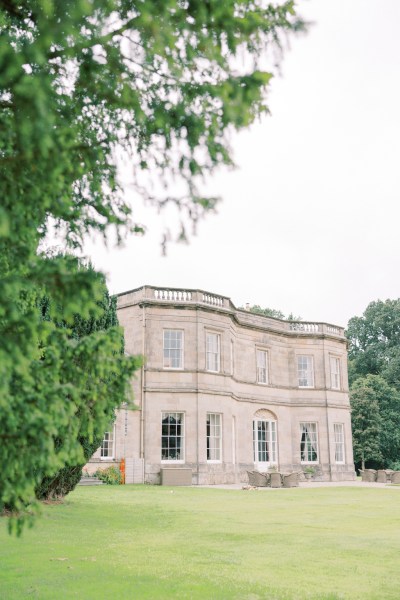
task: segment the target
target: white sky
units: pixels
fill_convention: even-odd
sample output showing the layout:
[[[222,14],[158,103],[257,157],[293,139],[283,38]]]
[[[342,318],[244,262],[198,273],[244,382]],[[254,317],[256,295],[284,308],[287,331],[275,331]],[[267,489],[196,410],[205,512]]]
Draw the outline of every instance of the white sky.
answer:
[[[293,39],[282,63],[282,76],[273,78],[269,100],[272,115],[253,125],[251,129],[236,135],[233,142],[238,170],[221,172],[207,183],[207,192],[221,194],[224,199],[216,215],[210,215],[198,226],[198,233],[188,245],[170,244],[167,257],[160,256],[160,232],[172,217],[148,212],[146,223],[151,231],[143,238],[129,238],[122,249],[104,248],[101,243],[88,244],[87,251],[96,266],[107,273],[110,292],[117,293],[145,285],[202,289],[230,297],[236,306],[251,303],[301,315],[303,319],[346,325],[349,318],[361,314],[371,300],[399,297],[399,283],[400,95],[400,0],[299,0],[299,13],[315,23],[307,35]]]

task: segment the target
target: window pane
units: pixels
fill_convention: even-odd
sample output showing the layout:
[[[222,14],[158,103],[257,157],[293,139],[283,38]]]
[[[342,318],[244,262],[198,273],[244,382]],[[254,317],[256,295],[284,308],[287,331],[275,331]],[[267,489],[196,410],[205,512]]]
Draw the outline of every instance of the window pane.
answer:
[[[222,436],[221,433],[221,414],[207,413],[207,460],[212,461],[220,461],[221,459]]]
[[[267,462],[272,463],[276,462],[277,458],[276,423],[275,421],[256,420],[253,423],[253,435],[254,457],[254,463],[263,462]]]
[[[305,422],[307,423],[300,423],[300,428],[301,438],[300,442],[301,462],[318,462],[318,454],[317,431],[317,423]]]
[[[162,418],[161,455],[162,460],[179,460],[183,459],[184,435],[184,417],[183,413],[163,413]]]
[[[344,442],[344,425],[341,423],[338,424],[334,424],[334,429],[335,451],[335,462],[340,463],[345,463]]]
[[[257,350],[256,354],[257,366],[257,383],[268,383],[267,368],[267,352],[262,350]]]
[[[208,333],[206,336],[206,369],[209,371],[220,372],[220,337],[218,334],[214,334]]]
[[[331,385],[332,389],[340,389],[340,359],[336,357],[331,357],[330,359],[331,377]]]
[[[313,356],[298,356],[298,383],[299,387],[314,387],[313,361]]]
[[[112,431],[106,432],[104,436],[100,450],[100,456],[104,458],[113,458],[114,454],[113,450],[114,444],[114,440],[113,429]]]
[[[179,330],[164,330],[163,349],[164,362],[163,364],[164,368],[172,368],[179,369],[183,368],[183,332]]]

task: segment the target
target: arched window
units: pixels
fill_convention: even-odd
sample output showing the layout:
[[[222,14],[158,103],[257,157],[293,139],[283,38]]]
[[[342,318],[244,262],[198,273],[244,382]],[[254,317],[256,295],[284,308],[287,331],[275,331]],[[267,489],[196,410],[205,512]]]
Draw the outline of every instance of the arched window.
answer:
[[[275,415],[270,411],[264,409],[256,412],[254,416],[253,425],[253,442],[254,462],[260,470],[278,462],[277,447],[277,420]]]

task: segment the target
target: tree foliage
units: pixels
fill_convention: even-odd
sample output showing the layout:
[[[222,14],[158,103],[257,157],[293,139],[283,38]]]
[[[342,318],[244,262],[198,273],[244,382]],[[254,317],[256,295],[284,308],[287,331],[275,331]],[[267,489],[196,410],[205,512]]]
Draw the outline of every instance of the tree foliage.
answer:
[[[266,307],[267,308],[262,308],[258,305],[254,305],[249,308],[249,311],[255,314],[259,314],[264,316],[271,317],[284,320],[297,321],[302,321],[301,317],[296,316],[292,313],[286,316],[283,312],[279,310]]]
[[[96,330],[96,324],[107,322],[104,312],[104,283],[97,273],[91,272],[98,289],[103,292],[103,303],[90,310],[87,323],[83,325],[81,316],[74,317],[77,326],[75,333],[67,321],[62,321],[62,306],[43,298],[45,289],[35,298],[31,290],[27,312],[34,321],[41,336],[29,349],[29,358],[14,365],[10,378],[8,396],[1,398],[1,435],[0,456],[3,464],[0,482],[1,504],[11,510],[21,514],[16,524],[21,524],[25,509],[32,511],[35,507],[35,488],[47,477],[52,479],[63,467],[80,465],[85,462],[85,450],[87,445],[96,444],[112,419],[115,408],[128,398],[131,378],[138,365],[138,359],[123,355],[123,333],[120,327],[112,326],[105,331]],[[88,271],[76,265],[77,276],[82,271]]]
[[[374,388],[368,384],[368,380],[360,379],[354,382],[351,392],[351,410],[354,458],[356,462],[361,462],[362,469],[364,469],[366,460],[375,460],[380,461],[382,458],[380,447],[380,437],[382,429],[382,421],[379,409],[379,405]]]
[[[102,415],[110,372],[122,374],[113,379],[114,393],[121,393],[135,365],[118,353],[122,335],[116,328],[75,339],[55,322],[72,325],[77,312],[85,319],[98,314],[103,287],[94,272],[77,268],[77,261],[69,255],[45,258],[37,249],[53,224],[68,246],[79,249],[86,234],[115,226],[119,237],[125,230],[140,230],[129,198],[124,198],[118,181],[117,156],[129,156],[135,190],[161,206],[173,200],[195,223],[202,213],[214,206],[217,199],[200,194],[198,182],[218,165],[232,163],[228,136],[231,129],[245,127],[267,109],[265,93],[272,74],[259,66],[264,47],[279,49],[286,34],[304,29],[304,24],[296,15],[291,0],[274,7],[260,0],[142,0],[136,3],[129,0],[8,0],[0,3],[0,442],[0,504],[21,511],[33,498],[38,473],[50,475],[67,464],[82,461],[82,449],[76,442],[79,430],[90,438],[94,435],[93,416]],[[44,294],[51,298],[51,321],[41,319],[36,304]],[[159,176],[161,194],[145,184]],[[54,444],[60,431],[66,432],[65,442],[59,450]],[[172,180],[180,182],[175,196],[167,186]]]
[[[350,380],[369,374],[380,374],[389,382],[393,383],[400,382],[400,299],[383,301],[379,300],[370,303],[361,317],[353,317],[349,322],[346,334],[349,340]]]
[[[91,395],[95,396],[99,384],[106,387],[101,392],[104,398],[108,397],[99,416],[92,413],[93,432],[88,436],[85,424],[79,427],[77,434],[77,443],[82,449],[82,460],[78,462],[69,460],[65,466],[50,476],[45,476],[36,487],[35,492],[36,497],[41,500],[59,498],[64,496],[74,489],[81,477],[82,468],[99,446],[104,436],[104,432],[109,428],[115,417],[115,410],[125,398],[126,377],[121,378],[121,369],[115,371],[115,364],[112,364],[106,379],[100,382],[94,381],[90,373],[88,373],[87,385]],[[56,323],[57,327],[67,329],[70,340],[78,341],[97,332],[106,332],[112,328],[118,328],[118,323],[116,305],[116,297],[111,297],[104,281],[103,286],[103,298],[97,303],[102,313],[97,317],[93,314],[85,320],[81,315],[74,315],[73,323],[70,329],[64,321]],[[55,448],[57,453],[61,453],[70,431],[60,428],[55,439]],[[50,312],[51,302],[48,296],[40,299],[39,307],[44,320],[50,320]],[[120,346],[117,351],[122,357],[124,353],[124,340],[121,334]],[[80,420],[82,412],[80,406],[75,415],[75,419]],[[87,408],[92,409],[95,405],[89,404]],[[135,363],[139,364],[138,358]]]
[[[383,301],[379,300],[370,303],[361,317],[354,317],[350,319],[346,333],[349,340],[349,376],[351,387],[351,395],[352,409],[354,415],[353,398],[356,393],[357,403],[358,408],[361,393],[366,393],[366,406],[369,399],[373,398],[378,407],[379,417],[382,424],[378,437],[379,443],[379,460],[375,455],[375,460],[386,466],[400,459],[400,299]],[[360,429],[353,426],[353,435],[357,445]]]

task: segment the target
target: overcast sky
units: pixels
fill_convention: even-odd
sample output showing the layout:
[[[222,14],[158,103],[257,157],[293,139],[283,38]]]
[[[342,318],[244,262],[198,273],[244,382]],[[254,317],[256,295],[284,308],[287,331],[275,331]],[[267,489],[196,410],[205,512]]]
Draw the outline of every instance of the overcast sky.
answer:
[[[87,250],[96,266],[107,273],[110,292],[117,293],[148,284],[159,286],[197,288],[229,296],[236,306],[251,303],[301,315],[306,320],[323,321],[345,326],[352,316],[361,314],[371,300],[399,297],[400,83],[400,0],[299,0],[299,12],[314,24],[307,35],[292,40],[281,66],[281,76],[273,79],[269,96],[271,115],[234,137],[233,144],[238,170],[221,172],[207,182],[207,192],[221,194],[224,199],[216,215],[211,215],[199,225],[197,235],[188,245],[170,244],[166,258],[160,255],[160,232],[172,217],[147,212],[146,222],[150,230],[146,237],[127,239],[124,249],[104,248],[101,243],[89,244]]]

